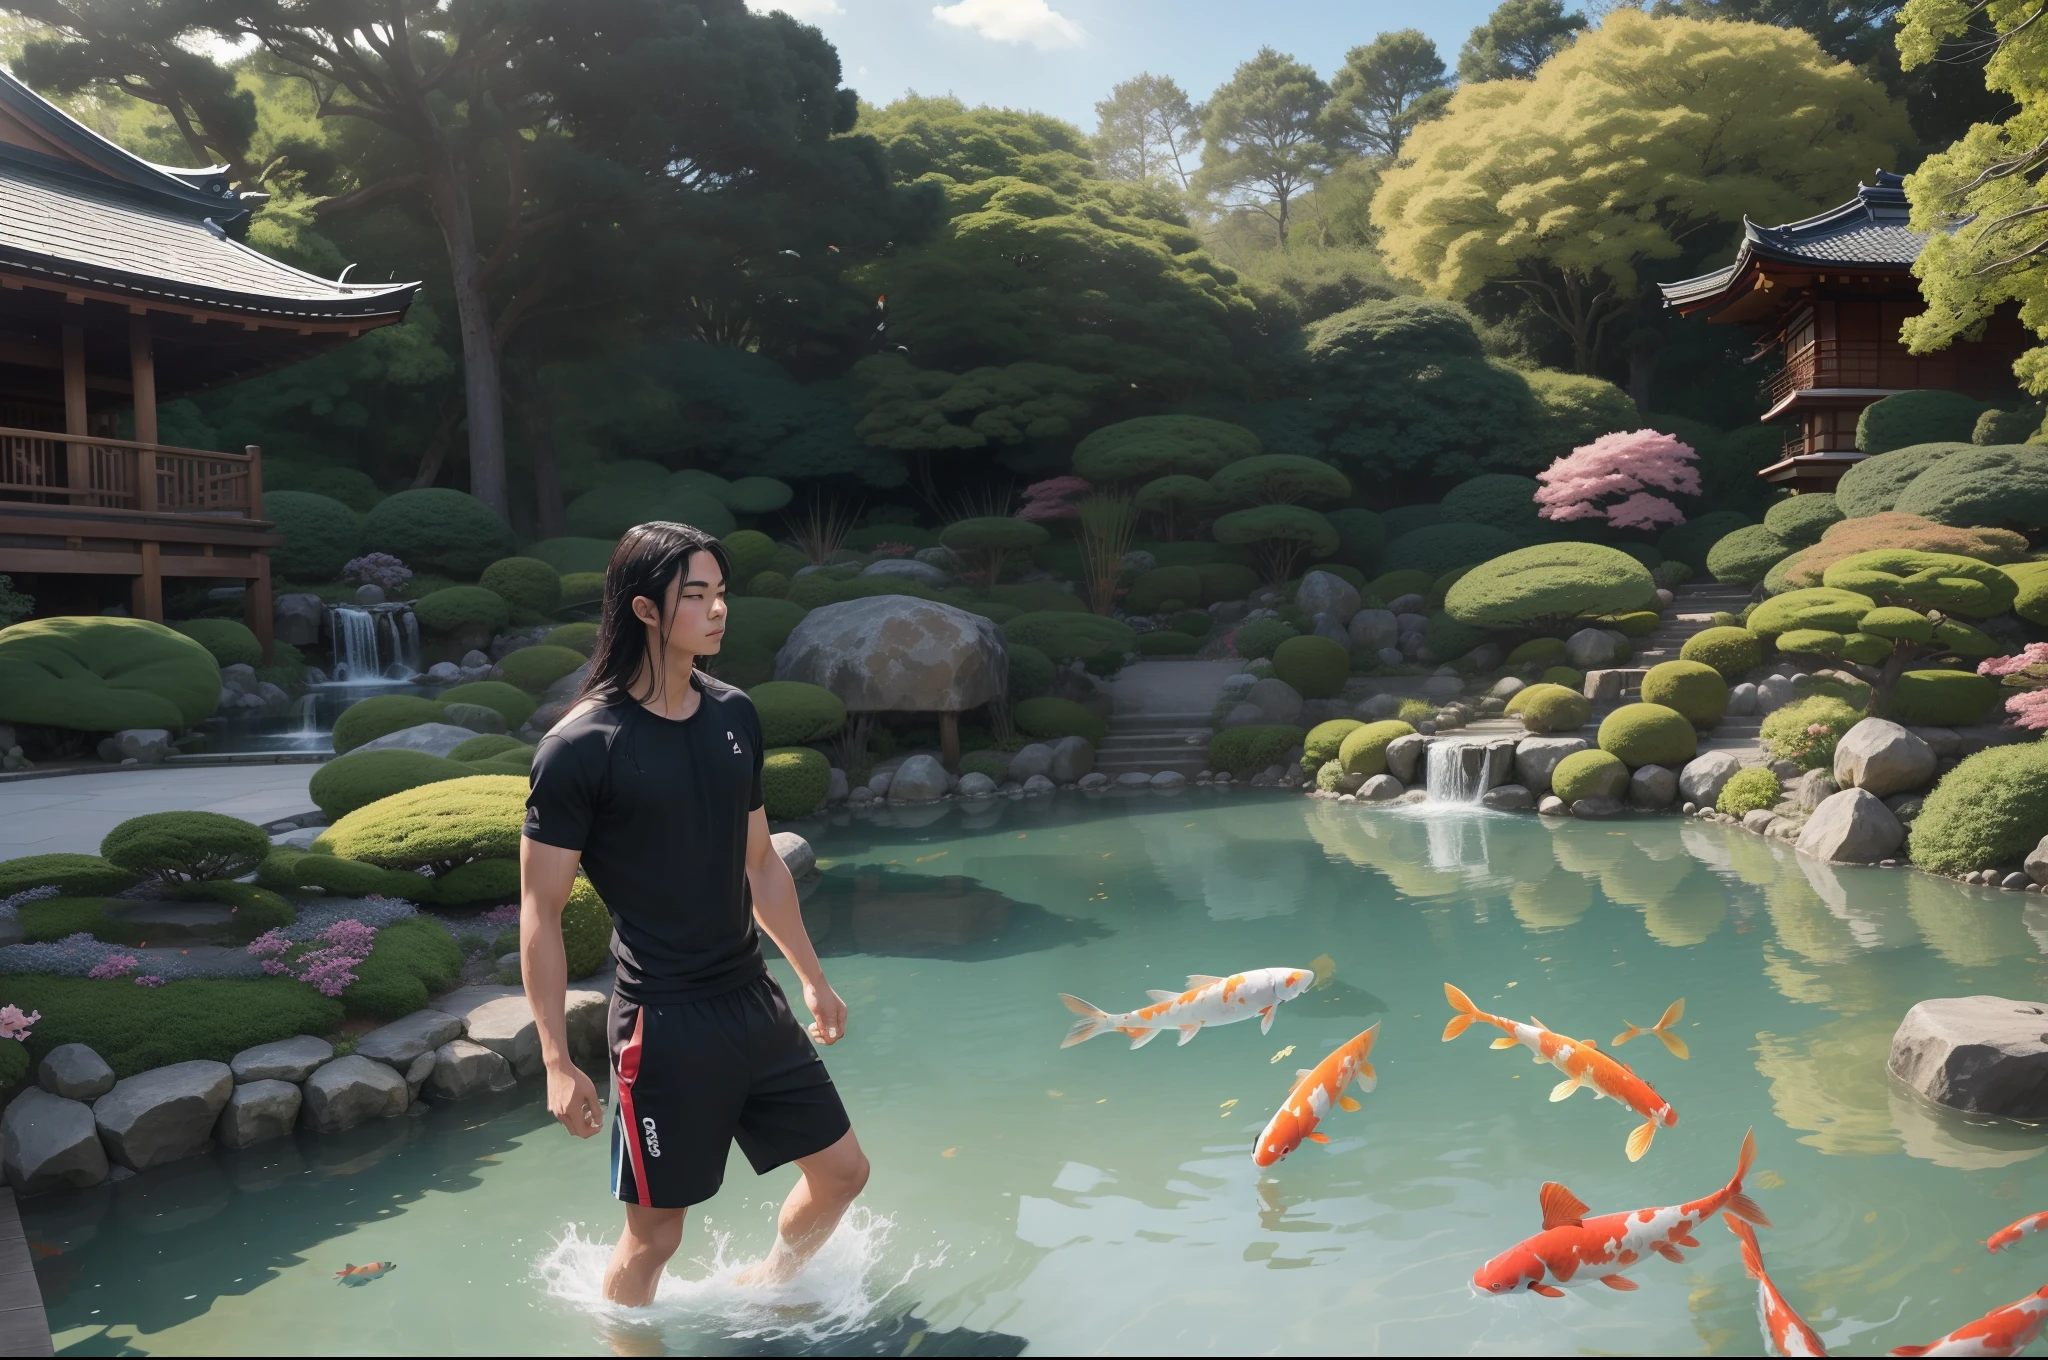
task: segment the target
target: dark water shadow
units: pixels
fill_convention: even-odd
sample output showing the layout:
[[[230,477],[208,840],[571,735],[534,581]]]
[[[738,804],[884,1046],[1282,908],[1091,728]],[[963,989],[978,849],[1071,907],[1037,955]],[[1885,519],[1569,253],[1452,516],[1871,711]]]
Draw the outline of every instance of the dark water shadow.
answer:
[[[1093,920],[1060,915],[1036,904],[1013,899],[966,875],[928,875],[884,866],[841,865],[825,871],[803,896],[803,918],[815,948],[824,958],[859,954],[983,961],[1075,945],[1111,936],[1115,932]]]
[[[1022,1336],[964,1328],[937,1330],[911,1313],[875,1322],[868,1326],[811,1342],[793,1352],[787,1340],[692,1337],[688,1354],[710,1356],[773,1356],[795,1354],[822,1356],[1010,1357],[1021,1355],[1029,1341]]]

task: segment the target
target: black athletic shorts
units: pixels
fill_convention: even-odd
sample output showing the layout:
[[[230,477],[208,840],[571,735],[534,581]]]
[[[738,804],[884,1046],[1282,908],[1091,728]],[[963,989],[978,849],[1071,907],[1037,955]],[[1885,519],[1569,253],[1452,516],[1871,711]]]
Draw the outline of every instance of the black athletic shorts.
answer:
[[[758,1174],[829,1148],[850,1130],[850,1120],[823,1064],[776,982],[765,972],[741,988],[695,1002],[643,1006],[614,995],[610,1011],[612,1066],[618,1096],[612,1139],[612,1184],[619,1200],[648,1207],[683,1209],[709,1200],[719,1190],[734,1138]]]

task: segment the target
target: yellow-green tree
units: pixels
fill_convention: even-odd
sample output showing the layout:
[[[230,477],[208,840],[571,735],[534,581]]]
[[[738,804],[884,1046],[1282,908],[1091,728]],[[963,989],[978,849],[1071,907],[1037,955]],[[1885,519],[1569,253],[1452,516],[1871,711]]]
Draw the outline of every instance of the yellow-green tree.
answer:
[[[1984,68],[1987,88],[2010,95],[2015,109],[2002,123],[1978,122],[1948,150],[1929,157],[1907,181],[1914,228],[1932,233],[1914,268],[1928,307],[1904,324],[1904,341],[1916,352],[1935,350],[1981,326],[2000,305],[2018,301],[2023,324],[2048,339],[2048,26],[2045,0],[1994,0],[1980,5],[1961,0],[1909,0],[1902,12],[1898,42],[1903,63],[1910,68],[1942,59],[1944,44],[1973,37],[1971,22],[1991,22],[1997,48]],[[2035,347],[2016,361],[2015,374],[2031,392],[2048,391],[2048,347]]]
[[[1841,198],[1859,174],[1890,163],[1911,134],[1903,113],[1873,80],[1829,57],[1802,31],[1759,24],[1656,18],[1622,8],[1525,79],[1473,83],[1458,90],[1445,117],[1417,127],[1372,205],[1388,264],[1438,296],[1462,299],[1490,285],[1514,285],[1571,339],[1576,370],[1588,374],[1645,287],[1646,269],[1711,243],[1710,232],[1749,217],[1771,223],[1799,218]]]

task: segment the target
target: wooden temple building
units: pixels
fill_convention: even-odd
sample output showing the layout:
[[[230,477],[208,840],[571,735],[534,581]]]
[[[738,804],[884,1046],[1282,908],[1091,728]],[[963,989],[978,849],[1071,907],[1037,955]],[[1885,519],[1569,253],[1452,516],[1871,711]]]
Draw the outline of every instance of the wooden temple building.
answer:
[[[237,193],[220,167],[185,171],[146,162],[95,133],[0,72],[0,570],[39,601],[39,613],[96,611],[123,602],[135,616],[161,621],[166,577],[246,584],[245,617],[269,656],[272,628],[269,551],[280,542],[263,519],[260,448],[221,453],[159,444],[157,403],[274,369],[402,319],[418,285],[330,282],[262,254],[238,240],[263,196]],[[122,417],[130,418],[132,438],[114,437]]]
[[[1912,389],[1947,389],[1986,399],[2015,387],[2011,364],[2032,342],[2010,307],[1995,314],[1978,341],[1957,341],[1942,351],[1915,356],[1900,342],[1901,323],[1925,308],[1911,268],[1927,238],[1908,228],[1909,210],[1901,176],[1881,170],[1846,203],[1806,220],[1770,228],[1746,220],[1734,262],[1706,275],[1661,286],[1666,305],[1716,324],[1738,325],[1755,332],[1758,359],[1776,352],[1782,363],[1770,382],[1764,422],[1790,420],[1793,429],[1781,459],[1758,474],[1793,491],[1830,491],[1847,468],[1865,456],[1856,450],[1856,425],[1863,409],[1885,396]]]

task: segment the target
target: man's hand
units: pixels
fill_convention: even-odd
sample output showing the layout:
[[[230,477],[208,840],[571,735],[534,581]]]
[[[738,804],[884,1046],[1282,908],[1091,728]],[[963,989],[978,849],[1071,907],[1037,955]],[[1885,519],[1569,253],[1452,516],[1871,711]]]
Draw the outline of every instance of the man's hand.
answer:
[[[845,1033],[847,1006],[829,984],[820,979],[816,984],[805,980],[803,987],[805,1002],[813,1017],[813,1022],[806,1028],[813,1040],[828,1046],[837,1042]]]
[[[547,1068],[547,1101],[550,1112],[570,1133],[580,1138],[588,1138],[601,1131],[603,1124],[602,1103],[589,1076],[571,1063]]]

